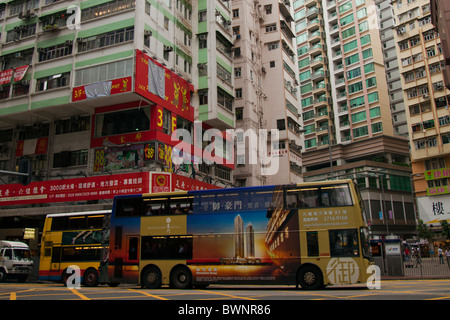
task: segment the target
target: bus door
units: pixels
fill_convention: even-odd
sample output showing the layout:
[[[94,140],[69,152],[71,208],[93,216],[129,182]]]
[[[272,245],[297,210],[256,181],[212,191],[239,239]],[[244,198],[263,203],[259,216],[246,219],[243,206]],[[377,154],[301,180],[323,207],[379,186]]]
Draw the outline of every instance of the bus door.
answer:
[[[59,280],[61,275],[60,265],[61,259],[61,253],[62,247],[58,246],[53,246],[52,248],[51,257],[50,270],[49,275],[50,279],[55,280]]]
[[[138,281],[139,277],[139,270],[138,266],[139,262],[139,237],[135,235],[131,236],[127,236],[127,243],[125,261],[125,267],[126,271],[124,275],[125,279],[125,282],[134,283]]]

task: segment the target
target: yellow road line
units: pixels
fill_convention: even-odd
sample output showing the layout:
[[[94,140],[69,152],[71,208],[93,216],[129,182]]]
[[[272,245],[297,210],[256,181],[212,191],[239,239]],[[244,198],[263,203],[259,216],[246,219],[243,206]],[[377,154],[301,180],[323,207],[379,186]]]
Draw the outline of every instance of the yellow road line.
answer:
[[[221,295],[230,298],[238,299],[251,300],[257,300],[257,299],[245,297],[235,296],[237,295],[231,295],[223,293],[213,292],[215,291],[198,290],[198,291],[202,292],[209,293],[217,295]]]
[[[147,296],[152,297],[156,299],[165,300],[170,300],[159,296],[153,295],[144,291],[137,290],[133,289],[127,289],[127,290],[139,293]]]
[[[15,292],[11,292],[10,295],[10,300],[16,300],[16,293]]]
[[[90,300],[89,298],[79,292],[75,289],[69,289],[71,292],[79,297],[83,300]]]

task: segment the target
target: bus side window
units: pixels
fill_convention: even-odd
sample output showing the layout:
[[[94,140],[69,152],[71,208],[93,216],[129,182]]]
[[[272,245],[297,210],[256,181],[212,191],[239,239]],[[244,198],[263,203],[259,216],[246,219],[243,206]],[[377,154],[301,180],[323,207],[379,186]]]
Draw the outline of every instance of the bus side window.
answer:
[[[147,216],[165,215],[166,214],[166,203],[167,199],[154,199],[156,200],[151,200],[147,202],[145,202],[145,207],[144,214]]]
[[[188,214],[193,213],[193,198],[184,196],[178,198],[174,197],[170,198],[169,205],[170,205],[169,214]]]
[[[316,231],[309,231],[311,232],[307,232],[307,246],[308,256],[313,257],[319,256],[319,249],[318,232]]]

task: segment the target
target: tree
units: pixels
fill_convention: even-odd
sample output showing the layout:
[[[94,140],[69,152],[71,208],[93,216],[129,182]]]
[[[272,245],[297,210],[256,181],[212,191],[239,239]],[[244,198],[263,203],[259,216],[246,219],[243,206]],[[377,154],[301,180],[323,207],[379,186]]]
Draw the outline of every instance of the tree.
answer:
[[[426,225],[423,221],[424,220],[419,219],[418,221],[417,230],[419,234],[419,238],[425,239],[427,240],[431,240],[433,236],[433,231],[432,233],[431,228]]]
[[[444,220],[440,222],[442,230],[441,234],[448,240],[450,240],[450,228],[449,224],[447,220]]]

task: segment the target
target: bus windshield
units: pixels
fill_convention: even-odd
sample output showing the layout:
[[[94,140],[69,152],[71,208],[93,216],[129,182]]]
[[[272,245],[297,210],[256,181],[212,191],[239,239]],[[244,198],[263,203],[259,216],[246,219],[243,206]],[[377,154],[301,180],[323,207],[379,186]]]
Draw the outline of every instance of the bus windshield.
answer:
[[[369,231],[367,227],[361,227],[360,229],[360,233],[361,243],[362,253],[363,257],[370,260],[371,262],[373,259],[370,250],[369,242],[369,238],[370,236]]]

